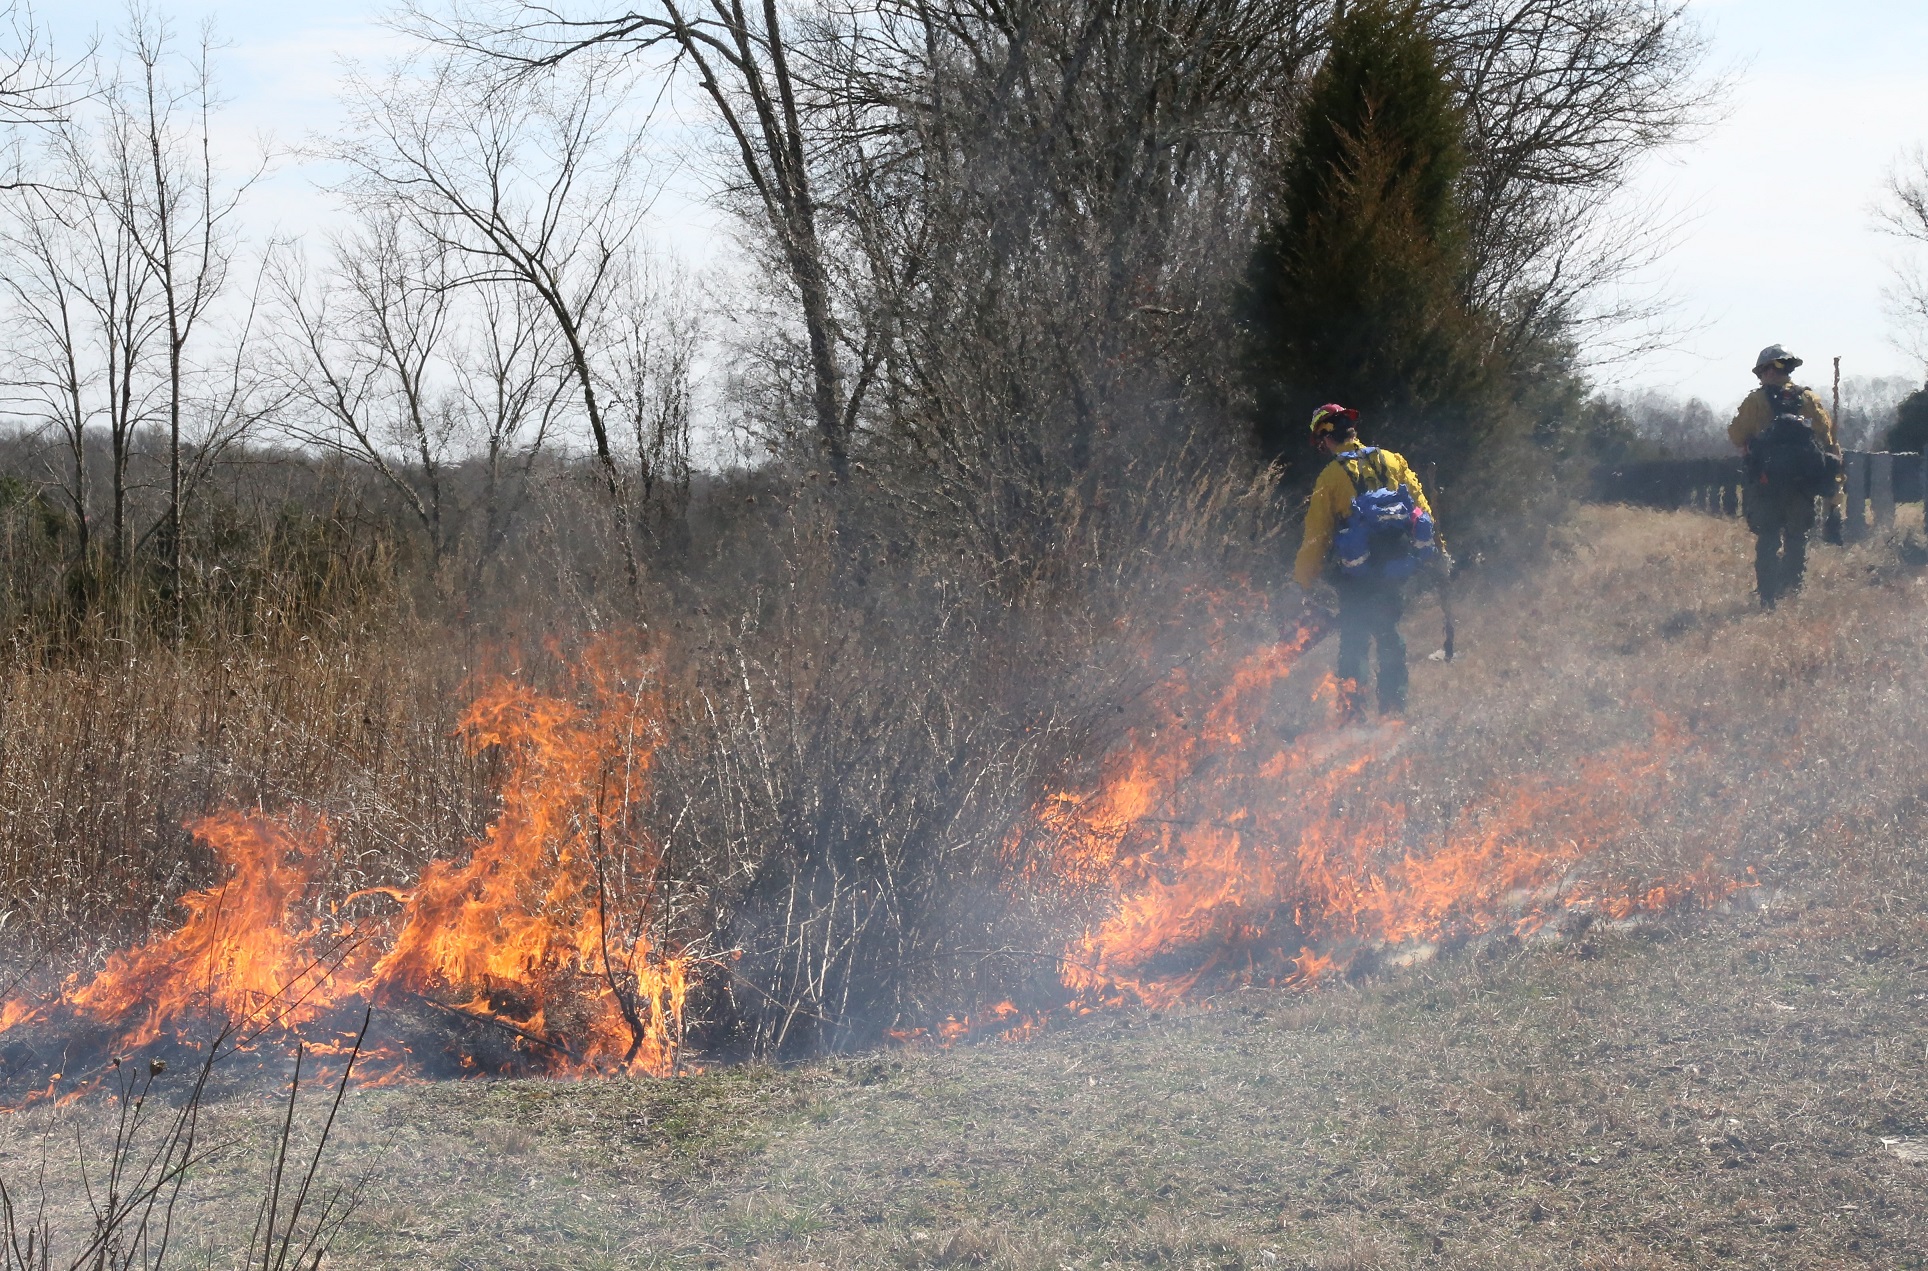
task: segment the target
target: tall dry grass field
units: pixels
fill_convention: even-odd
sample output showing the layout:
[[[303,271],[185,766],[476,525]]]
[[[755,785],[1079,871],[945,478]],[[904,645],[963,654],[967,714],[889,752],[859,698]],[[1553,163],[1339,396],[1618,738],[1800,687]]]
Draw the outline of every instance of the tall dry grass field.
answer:
[[[1758,613],[1748,589],[1746,533],[1737,523],[1692,515],[1587,507],[1530,577],[1463,584],[1459,661],[1427,662],[1439,616],[1423,593],[1408,620],[1416,671],[1413,717],[1389,760],[1369,766],[1353,796],[1395,800],[1415,851],[1531,786],[1613,810],[1589,866],[1630,884],[1715,873],[1752,885],[1862,886],[1878,899],[1917,892],[1916,866],[1895,827],[1919,792],[1928,700],[1918,688],[1927,598],[1908,537],[1816,552],[1807,593],[1777,613]],[[730,606],[713,591],[666,610],[654,633],[625,636],[662,704],[650,811],[703,897],[689,918],[766,936],[766,975],[793,985],[831,969],[782,962],[799,933],[761,930],[770,898],[749,882],[761,873],[833,910],[867,884],[851,861],[869,850],[892,870],[917,860],[919,894],[890,898],[901,909],[965,908],[896,940],[893,956],[935,967],[995,876],[1000,842],[1043,793],[1082,779],[1154,692],[1167,665],[1208,686],[1274,630],[1249,583],[1183,579],[1138,589],[1126,574],[1075,604],[1009,609],[993,629],[970,600],[869,601],[862,628],[817,578]],[[0,846],[12,953],[22,965],[76,970],[173,919],[173,900],[219,873],[183,825],[220,808],[257,809],[331,827],[335,854],[316,905],[366,886],[407,884],[428,859],[459,853],[494,815],[500,755],[470,747],[457,726],[471,699],[498,674],[554,686],[585,636],[558,630],[517,639],[421,617],[399,598],[374,596],[324,614],[263,602],[177,651],[155,638],[58,649],[16,641],[0,671]],[[866,1011],[959,1009],[1025,979],[1009,964],[932,977]],[[1321,727],[1315,680],[1331,653],[1317,650],[1273,698],[1268,732],[1287,739]],[[1046,906],[1006,914],[1010,936],[1048,943],[1071,916]]]
[[[1908,1008],[1928,943],[1923,764],[1928,591],[1917,527],[1844,551],[1818,548],[1807,593],[1765,615],[1749,594],[1749,541],[1739,524],[1691,515],[1591,507],[1575,512],[1555,553],[1529,576],[1466,578],[1456,663],[1417,662],[1411,722],[1362,732],[1385,751],[1333,797],[1379,817],[1399,808],[1406,848],[1422,854],[1499,809],[1541,809],[1539,828],[1601,827],[1576,870],[1634,884],[1707,873],[1741,886],[1716,912],[1543,930],[1546,939],[1495,940],[1415,966],[1372,961],[1293,993],[1225,992],[1201,1011],[1124,1008],[1058,1021],[1027,1042],[897,1052],[790,1068],[724,1067],[681,1083],[453,1083],[371,1092],[350,1100],[332,1168],[366,1187],[341,1249],[348,1265],[426,1268],[505,1248],[530,1263],[877,1266],[1102,1264],[1355,1267],[1675,1266],[1746,1257],[1789,1266],[1906,1265],[1928,1193],[1885,1144],[1928,1134],[1920,1030]],[[33,685],[48,721],[81,719],[62,685],[87,686],[121,724],[173,747],[124,780],[189,812],[203,796],[296,800],[341,822],[345,881],[392,872],[486,819],[497,776],[453,737],[474,661],[422,628],[397,642],[372,623],[325,655],[299,636],[222,659],[11,672],[15,702]],[[763,859],[781,865],[828,801],[806,778],[839,771],[873,781],[843,825],[878,816],[899,859],[915,859],[914,816],[890,825],[886,757],[922,771],[893,717],[925,721],[958,690],[965,664],[922,665],[929,696],[877,696],[858,667],[779,640],[739,659],[664,658],[665,722],[704,742],[663,758],[675,808],[708,788],[735,817],[711,842],[788,844]],[[275,1125],[257,1092],[210,1114],[239,1144],[189,1205],[209,1251],[247,1225],[232,1198],[250,1195]],[[12,750],[12,824],[117,787],[114,776]],[[69,1170],[73,1128],[95,1134],[98,1104],[15,1117],[7,1159]],[[1331,652],[1321,647],[1274,689],[1266,729],[1289,739],[1324,735],[1316,689]],[[156,823],[142,865],[181,872],[139,890],[135,918],[160,922],[197,867]],[[1009,752],[974,772],[1001,809],[1070,769]],[[18,868],[48,898],[90,895],[39,863],[84,858],[76,835],[56,858],[21,849]],[[726,660],[739,680],[728,730],[679,722],[726,689]],[[1235,668],[1257,627],[1213,627],[1227,651],[1183,668]],[[1438,611],[1420,596],[1406,626],[1416,653],[1431,648]],[[72,723],[45,725],[51,753],[79,757]],[[973,813],[947,843],[953,862],[971,855]],[[869,740],[822,748],[832,723]]]
[[[1571,521],[1554,556],[1530,577],[1475,592],[1462,621],[1464,656],[1453,665],[1420,667],[1415,739],[1439,775],[1414,797],[1440,800],[1474,780],[1572,772],[1616,745],[1669,734],[1661,792],[1640,832],[1619,846],[1629,867],[1662,876],[1689,868],[1706,852],[1731,871],[1753,868],[1764,885],[1912,908],[1923,893],[1918,804],[1928,776],[1928,583],[1918,515],[1905,510],[1896,532],[1844,550],[1814,544],[1806,591],[1774,613],[1760,612],[1751,591],[1751,540],[1739,521],[1620,508],[1585,508]]]
[[[969,598],[865,596],[860,610],[808,572],[735,601],[716,588],[661,601],[661,616],[611,636],[659,704],[645,817],[676,864],[678,937],[735,944],[759,990],[805,1006],[774,1016],[725,986],[706,1004],[721,1054],[863,1043],[886,1027],[976,1008],[1056,974],[1035,960],[952,958],[952,947],[1052,948],[1092,911],[1008,886],[1002,845],[1040,799],[1093,780],[1128,728],[1185,722],[1152,710],[1168,676],[1208,695],[1279,630],[1263,591],[1233,574],[1141,579],[1123,570],[1093,593],[1005,609],[994,626]],[[1320,794],[1370,832],[1383,807],[1400,821],[1385,851],[1423,856],[1497,821],[1520,842],[1580,836],[1588,876],[1625,888],[1717,878],[1746,889],[1858,883],[1880,898],[1912,893],[1916,870],[1896,828],[1919,789],[1914,738],[1928,733],[1913,674],[1924,648],[1912,533],[1842,552],[1817,547],[1808,593],[1777,613],[1757,613],[1749,589],[1745,529],[1697,515],[1595,507],[1578,512],[1531,577],[1463,583],[1459,662],[1424,662],[1439,615],[1422,593],[1408,620],[1417,676],[1411,721],[1353,781]],[[429,858],[461,855],[494,815],[502,754],[472,747],[458,725],[471,699],[498,676],[561,691],[589,633],[528,623],[523,639],[426,619],[391,597],[296,621],[267,605],[183,648],[105,640],[59,655],[17,646],[0,682],[0,828],[14,962],[45,980],[174,921],[174,899],[221,873],[182,825],[221,808],[247,808],[330,828],[332,858],[307,903],[329,907],[363,886],[409,884]],[[1331,653],[1317,649],[1274,692],[1252,753],[1326,728],[1317,680]]]
[[[1008,833],[1046,790],[1133,721],[1132,706],[1176,662],[1211,666],[1272,635],[1265,594],[1236,580],[1267,558],[1269,485],[1191,463],[1184,481],[1152,473],[1144,490],[1066,514],[1057,540],[1031,560],[969,553],[880,498],[833,510],[808,492],[790,500],[728,487],[698,511],[703,549],[627,588],[594,534],[535,536],[517,546],[512,579],[476,604],[438,590],[438,579],[370,569],[320,595],[283,598],[269,569],[261,592],[199,614],[179,647],[151,622],[136,634],[51,628],[14,644],[3,670],[0,832],[13,915],[6,935],[28,993],[45,996],[129,944],[181,922],[184,894],[226,884],[231,869],[185,827],[229,808],[281,819],[326,856],[283,925],[302,932],[364,888],[409,888],[430,860],[463,862],[494,819],[517,750],[464,727],[472,704],[506,686],[558,714],[648,702],[646,726],[609,753],[636,767],[620,808],[557,807],[558,826],[595,818],[650,864],[626,902],[654,948],[703,961],[686,1018],[698,1049],[715,1058],[818,1055],[984,1006],[1057,975],[1050,954],[1074,920],[1067,898],[1014,888]],[[1187,610],[1244,587],[1255,605],[1219,624],[1235,638],[1201,650]],[[580,922],[559,903],[543,922]],[[1112,550],[1127,535],[1145,551]]]
[[[186,890],[212,882],[212,860],[185,830],[186,823],[223,808],[261,809],[332,823],[339,850],[327,894],[336,898],[357,887],[407,881],[426,859],[476,834],[493,810],[489,763],[465,749],[454,728],[472,672],[461,637],[411,620],[391,605],[350,611],[329,623],[284,621],[266,605],[247,622],[208,632],[178,650],[158,638],[104,642],[55,652],[17,645],[0,670],[0,861],[15,952],[66,968],[96,962],[103,953],[173,921],[172,902]]]

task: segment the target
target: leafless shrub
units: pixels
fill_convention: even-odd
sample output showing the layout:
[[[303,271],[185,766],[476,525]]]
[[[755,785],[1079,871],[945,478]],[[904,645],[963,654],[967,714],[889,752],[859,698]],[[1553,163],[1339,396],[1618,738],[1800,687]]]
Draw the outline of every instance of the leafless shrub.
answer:
[[[1876,225],[1914,249],[1928,243],[1928,150],[1917,149],[1891,172],[1884,199],[1875,206]],[[1894,264],[1894,280],[1885,297],[1891,315],[1902,328],[1900,342],[1906,351],[1928,364],[1928,277],[1917,258],[1905,255]]]
[[[713,1052],[793,1055],[856,1044],[1056,984],[1063,931],[1078,925],[1090,897],[1054,887],[1012,835],[1047,792],[1075,779],[1121,725],[1118,712],[1197,646],[1162,634],[1157,617],[1205,589],[1263,566],[1269,489],[1178,453],[1144,472],[1145,493],[1081,510],[1044,558],[1012,562],[979,554],[968,540],[949,539],[950,560],[922,511],[890,497],[844,504],[833,519],[807,499],[761,515],[784,547],[766,573],[701,591],[708,613],[683,623],[690,635],[675,644],[654,823],[676,827],[669,854],[703,875],[724,947],[742,950],[706,1007],[711,1025],[698,1040]],[[1147,551],[1112,555],[1107,546],[1129,535]]]
[[[169,1065],[156,1059],[137,1066],[116,1062],[112,1075],[113,1129],[103,1160],[89,1167],[83,1145],[78,1170],[86,1190],[87,1227],[76,1232],[59,1231],[49,1212],[44,1180],[37,1205],[16,1185],[0,1181],[0,1271],[160,1271],[179,1262],[175,1243],[184,1190],[190,1177],[232,1144],[208,1140],[203,1118],[216,1065],[232,1054],[235,1032],[224,1027],[211,1038],[185,1092],[171,1093],[163,1077]],[[269,1271],[318,1266],[356,1201],[354,1189],[324,1185],[319,1169],[366,1034],[366,1025],[346,1053],[332,1103],[305,1163],[295,1157],[295,1116],[301,1091],[303,1052],[297,1047],[284,1118],[273,1151],[243,1265]]]

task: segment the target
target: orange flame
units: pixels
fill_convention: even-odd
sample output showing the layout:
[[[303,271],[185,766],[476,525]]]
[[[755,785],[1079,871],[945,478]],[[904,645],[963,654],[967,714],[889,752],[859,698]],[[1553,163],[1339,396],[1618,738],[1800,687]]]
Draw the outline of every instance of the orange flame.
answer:
[[[227,811],[190,824],[189,830],[231,868],[232,878],[221,886],[182,897],[187,918],[179,928],[136,949],[116,952],[93,981],[71,990],[66,1002],[81,1016],[118,1025],[120,1050],[152,1043],[181,1018],[204,1007],[231,1018],[253,1018],[267,1011],[292,1025],[312,1016],[332,980],[328,958],[320,950],[319,923],[297,918],[313,872],[324,853],[325,823],[314,836],[303,836],[269,818]],[[33,1013],[23,1003],[8,1003],[8,1016]]]
[[[1090,922],[1062,948],[1061,975],[1075,1013],[1125,1001],[1160,1007],[1227,984],[1310,984],[1374,958],[1414,961],[1442,942],[1493,930],[1529,935],[1560,913],[1582,910],[1615,920],[1686,904],[1711,904],[1740,887],[1709,859],[1697,874],[1621,888],[1587,871],[1603,847],[1637,838],[1690,740],[1658,716],[1651,741],[1604,751],[1561,780],[1537,775],[1494,784],[1440,825],[1411,815],[1399,793],[1413,784],[1405,725],[1348,726],[1341,722],[1352,686],[1324,676],[1313,696],[1331,718],[1303,733],[1282,735],[1270,713],[1313,637],[1307,632],[1241,660],[1217,689],[1180,669],[1150,702],[1150,719],[1104,760],[1091,789],[1050,792],[1005,841],[1022,883],[1097,901]],[[461,720],[469,744],[504,756],[499,814],[460,854],[428,863],[412,887],[357,892],[394,901],[384,916],[343,918],[323,902],[335,851],[326,822],[306,829],[263,815],[224,811],[189,827],[220,861],[226,882],[183,898],[184,922],[138,947],[114,954],[91,981],[70,980],[52,1003],[20,999],[0,1005],[0,1031],[56,1027],[104,1057],[180,1036],[201,1019],[241,1020],[249,1031],[301,1030],[319,1051],[342,1014],[365,1005],[430,1009],[495,1032],[514,1060],[495,1062],[466,1049],[452,1058],[464,1070],[673,1074],[683,1065],[684,1014],[693,978],[710,957],[667,904],[661,850],[642,824],[661,710],[648,664],[615,640],[602,640],[575,663],[569,692],[550,694],[504,679],[489,685]],[[1051,1012],[1007,1002],[888,1035],[902,1042],[947,1045],[988,1036],[1020,1041],[1043,1028]],[[392,1074],[420,1068],[406,1045],[386,1055]]]
[[[934,1028],[887,1029],[884,1035],[900,1045],[933,1043],[940,1048],[947,1048],[957,1043],[993,1036],[1002,1041],[1011,1042],[1028,1040],[1043,1031],[1048,1019],[1049,1012],[1020,1009],[1013,1001],[1003,1000],[982,1012],[962,1015],[952,1014]]]
[[[103,1032],[102,1054],[123,1053],[178,1034],[210,1016],[238,1023],[249,1033],[301,1027],[354,1004],[426,1004],[502,1030],[520,1065],[550,1072],[622,1071],[669,1076],[679,1065],[685,1005],[696,954],[663,948],[665,914],[653,884],[662,858],[635,815],[647,789],[656,706],[644,667],[611,640],[594,646],[575,668],[575,695],[553,697],[505,680],[488,687],[461,723],[471,747],[500,747],[507,763],[499,816],[460,858],[431,861],[413,889],[373,889],[401,903],[390,918],[324,923],[319,884],[334,852],[325,822],[306,832],[271,817],[224,811],[188,827],[218,857],[227,881],[181,899],[187,918],[174,930],[112,957],[90,981],[69,980],[56,1002],[11,1001],[0,1012],[0,1032],[59,1020],[74,1033]]]
[[[1193,693],[1180,675],[1167,685],[1160,717],[1107,760],[1094,792],[1051,794],[1035,813],[1063,880],[1100,879],[1104,897],[1099,917],[1063,951],[1062,980],[1084,1000],[1166,1006],[1212,983],[1306,983],[1348,968],[1367,950],[1390,950],[1503,928],[1530,935],[1559,912],[1582,909],[1616,920],[1692,902],[1712,904],[1742,885],[1720,877],[1711,859],[1697,877],[1622,892],[1578,880],[1576,870],[1602,847],[1635,838],[1687,740],[1658,716],[1652,743],[1617,747],[1585,762],[1565,779],[1530,777],[1496,785],[1457,814],[1426,848],[1398,793],[1409,785],[1403,723],[1325,728],[1266,745],[1262,723],[1275,689],[1293,670],[1303,639],[1250,655],[1202,711],[1182,705]],[[1325,676],[1314,699],[1338,711],[1348,689]]]

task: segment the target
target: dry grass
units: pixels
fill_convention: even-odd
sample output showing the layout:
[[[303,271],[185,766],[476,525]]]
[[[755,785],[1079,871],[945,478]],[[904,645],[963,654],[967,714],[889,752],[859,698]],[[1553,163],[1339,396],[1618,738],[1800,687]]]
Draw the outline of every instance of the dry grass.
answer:
[[[1738,522],[1604,507],[1587,511],[1570,526],[1568,549],[1540,576],[1475,601],[1465,627],[1467,656],[1450,668],[1428,663],[1418,674],[1425,718],[1415,731],[1422,748],[1449,774],[1561,771],[1623,739],[1651,733],[1656,715],[1665,716],[1685,742],[1672,762],[1668,799],[1632,849],[1630,864],[1663,872],[1694,864],[1696,851],[1711,851],[1729,867],[1754,867],[1770,886],[1797,882],[1806,890],[1854,887],[1856,902],[1881,904],[1920,890],[1922,859],[1913,838],[1901,830],[1925,784],[1920,750],[1907,739],[1928,736],[1928,693],[1916,677],[1928,656],[1928,603],[1917,514],[1907,509],[1896,537],[1842,551],[1816,546],[1807,591],[1780,611],[1763,615],[1751,596],[1750,540]]]
[[[1918,739],[1928,734],[1928,697],[1914,683],[1928,648],[1922,574],[1903,542],[1819,551],[1808,594],[1771,615],[1754,610],[1741,527],[1692,516],[1594,508],[1576,519],[1572,547],[1545,575],[1464,598],[1461,662],[1416,667],[1408,799],[1442,808],[1497,779],[1562,769],[1617,742],[1651,739],[1657,710],[1683,735],[1664,808],[1616,851],[1628,872],[1675,870],[1709,849],[1762,881],[1729,911],[1464,953],[1379,979],[1299,994],[1252,990],[1169,1015],[1121,1012],[1063,1024],[1033,1043],[879,1055],[793,1069],[731,1068],[679,1083],[473,1084],[367,1091],[352,1097],[334,1174],[367,1182],[336,1265],[389,1268],[500,1266],[1170,1266],[1316,1269],[1928,1265],[1928,1172],[1883,1141],[1928,1137],[1928,915]],[[197,1230],[213,1258],[258,1166],[272,1108],[265,1097],[236,1095],[214,1111],[243,1146],[200,1180]],[[5,1151],[14,1178],[47,1147],[32,1131],[89,1123],[94,1104],[13,1118]],[[1420,609],[1410,623],[1416,649],[1435,615]]]
[[[332,1177],[366,1179],[362,1206],[337,1250],[336,1265],[373,1268],[673,1266],[1406,1267],[1913,1266],[1928,1234],[1928,1169],[1899,1160],[1882,1138],[1928,1134],[1928,1030],[1916,1010],[1928,930],[1882,925],[1894,954],[1867,955],[1866,928],[1845,932],[1819,911],[1796,905],[1687,930],[1657,928],[1490,963],[1443,964],[1387,984],[1294,997],[1267,991],[1238,994],[1201,1011],[1088,1019],[1033,1043],[870,1058],[795,1070],[735,1069],[678,1083],[471,1084],[365,1092],[352,1098]],[[274,1117],[267,1096],[222,1105],[216,1124],[250,1145],[197,1181],[196,1238],[217,1258],[241,1222]],[[37,1138],[7,1152],[18,1163],[45,1147]]]
[[[62,959],[115,947],[152,923],[165,922],[174,897],[208,879],[208,862],[182,825],[224,807],[258,807],[331,820],[339,832],[338,882],[329,892],[409,878],[423,859],[479,831],[493,800],[487,765],[468,753],[453,730],[470,673],[462,646],[391,613],[353,615],[326,631],[271,620],[174,653],[163,646],[116,648],[85,658],[15,656],[0,673],[0,882],[10,903],[10,936]],[[76,948],[75,933],[85,931],[97,949]]]
[[[697,1046],[733,1057],[804,1057],[942,1019],[962,1002],[1010,997],[1012,978],[1052,973],[1047,959],[958,955],[960,948],[1052,948],[1062,905],[1008,895],[1007,831],[1033,805],[1044,772],[1084,749],[1095,721],[1115,730],[1116,702],[1154,676],[1151,636],[1117,640],[1124,611],[1169,612],[1264,548],[1268,486],[1193,457],[1133,492],[1105,505],[1109,522],[1024,562],[963,560],[943,528],[908,522],[890,498],[854,502],[834,517],[810,491],[714,500],[691,523],[704,542],[632,591],[610,577],[592,533],[556,533],[524,544],[525,577],[489,598],[491,624],[421,597],[427,620],[408,612],[406,571],[305,604],[297,622],[268,600],[239,594],[177,653],[151,632],[139,647],[47,639],[0,660],[0,880],[11,902],[4,953],[23,956],[36,992],[177,914],[182,893],[224,883],[223,868],[182,824],[226,806],[329,820],[334,857],[304,902],[328,911],[357,888],[409,882],[429,856],[459,856],[488,818],[505,753],[470,755],[456,722],[497,670],[542,693],[594,695],[560,664],[590,644],[621,650],[622,672],[662,702],[634,832],[661,849],[663,904],[651,912],[664,948],[737,952],[731,975],[701,981],[687,1017]],[[1128,533],[1141,549],[1110,560],[1111,537]]]

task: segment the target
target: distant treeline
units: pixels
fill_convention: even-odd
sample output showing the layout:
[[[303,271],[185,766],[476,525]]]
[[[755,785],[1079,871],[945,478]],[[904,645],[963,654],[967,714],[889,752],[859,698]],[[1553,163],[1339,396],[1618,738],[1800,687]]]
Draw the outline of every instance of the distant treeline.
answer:
[[[1733,401],[1716,408],[1697,398],[1683,399],[1652,391],[1607,398],[1623,429],[1647,447],[1677,458],[1718,458],[1735,454],[1725,432],[1741,397],[1753,387],[1745,375],[1736,376]],[[1903,377],[1847,377],[1843,378],[1837,431],[1843,446],[1848,450],[1919,452],[1928,436],[1928,389]],[[1799,371],[1795,380],[1815,389],[1826,403],[1832,406],[1831,384]]]
[[[877,0],[850,10],[777,9],[680,22],[656,8],[564,28],[535,11],[418,10],[413,59],[352,81],[343,130],[320,145],[337,173],[338,233],[306,246],[252,240],[243,232],[256,172],[208,157],[220,104],[218,47],[188,44],[150,9],[77,65],[25,28],[0,94],[18,146],[0,217],[6,279],[0,341],[18,430],[9,500],[40,509],[38,555],[66,561],[35,603],[81,603],[143,587],[176,630],[231,548],[240,487],[281,490],[304,517],[383,520],[403,561],[447,597],[477,595],[540,469],[592,473],[605,498],[586,533],[614,552],[629,586],[682,551],[698,407],[774,480],[914,506],[980,560],[1036,562],[1145,463],[1184,453],[1213,470],[1308,472],[1299,421],[1326,398],[1364,407],[1368,430],[1479,492],[1528,492],[1565,457],[1625,445],[1636,430],[1589,398],[1571,360],[1602,295],[1646,230],[1609,212],[1635,163],[1697,118],[1699,39],[1678,5],[1647,0],[1433,0],[1429,3],[1209,0],[931,7],[918,0]],[[646,110],[672,80],[711,105],[718,196],[740,219],[745,270],[698,283],[648,245],[644,215],[659,137]]]

